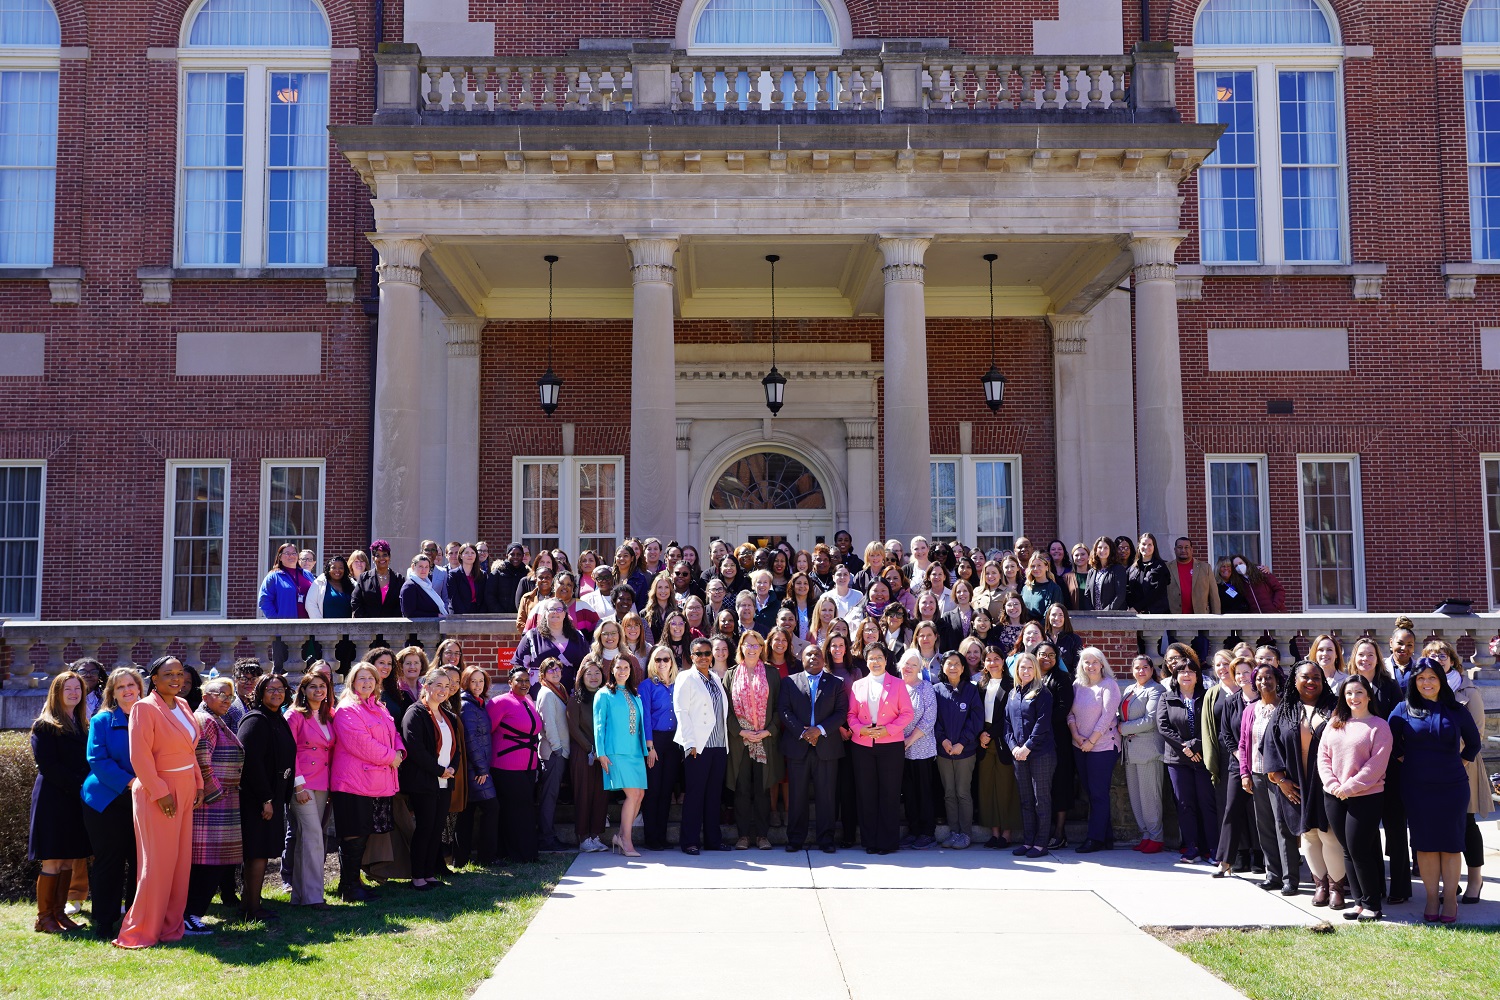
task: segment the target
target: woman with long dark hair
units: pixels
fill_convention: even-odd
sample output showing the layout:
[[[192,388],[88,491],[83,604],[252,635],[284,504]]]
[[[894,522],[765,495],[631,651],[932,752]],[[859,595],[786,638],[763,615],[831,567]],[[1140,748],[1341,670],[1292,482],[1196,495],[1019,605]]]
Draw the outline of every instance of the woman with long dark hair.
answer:
[[[334,555],[329,561],[324,573],[317,577],[308,591],[305,601],[307,616],[312,619],[346,619],[352,617],[352,605],[355,583],[347,562],[343,556]]]
[[[632,842],[634,821],[639,812],[648,782],[648,769],[654,767],[657,758],[647,716],[636,689],[635,676],[628,663],[616,660],[603,687],[596,695],[593,704],[594,729],[598,761],[603,773],[605,791],[623,791],[624,799],[620,821],[620,832],[612,838],[611,850],[628,857],[640,857]]]
[[[282,711],[289,694],[285,676],[268,673],[257,682],[249,709],[239,724],[237,735],[244,748],[245,762],[241,778],[241,826],[244,854],[244,893],[242,897],[242,912],[247,920],[277,919],[276,915],[262,905],[262,889],[268,860],[281,854],[285,840],[285,818],[296,761],[296,742]]]
[[[1165,698],[1157,726],[1165,742],[1164,758],[1177,807],[1182,839],[1181,862],[1189,863],[1200,858],[1210,860],[1216,841],[1214,834],[1214,798],[1209,772],[1205,764],[1201,725],[1204,695],[1201,672],[1196,656],[1187,655],[1189,651],[1175,644],[1168,651],[1166,663],[1176,682]]]
[[[28,859],[42,864],[36,885],[37,914],[34,930],[41,933],[58,933],[80,927],[64,913],[74,860],[87,858],[92,852],[83,820],[83,785],[89,774],[87,746],[90,725],[84,704],[84,681],[78,673],[66,669],[52,679],[41,713],[31,726],[30,743],[38,774],[33,787],[28,843]]]
[[[466,751],[463,757],[466,773],[459,776],[467,785],[466,806],[457,822],[454,863],[462,867],[472,859],[482,866],[494,864],[498,842],[498,802],[491,774],[493,747],[491,727],[486,707],[490,681],[483,667],[471,665],[463,668],[460,677],[460,718]],[[547,679],[544,664],[544,685]]]
[[[887,672],[888,652],[878,642],[863,649],[868,674],[855,681],[850,690],[848,725],[852,735],[848,750],[852,753],[861,838],[868,854],[886,855],[897,851],[899,843],[900,799],[904,762],[904,731],[915,715],[906,687],[900,678]]]
[[[1405,903],[1412,896],[1411,861],[1408,829],[1402,782],[1402,763],[1392,754],[1387,761],[1381,820],[1384,836],[1385,851],[1389,859],[1389,887],[1385,901],[1391,904]],[[1351,650],[1350,661],[1354,673],[1367,681],[1372,692],[1370,710],[1381,719],[1388,720],[1393,710],[1405,698],[1401,687],[1389,669],[1377,642],[1368,635],[1356,640]]]
[[[1162,558],[1156,537],[1150,532],[1141,532],[1135,560],[1127,569],[1128,589],[1128,600],[1130,608],[1141,614],[1168,614],[1169,610],[1167,593],[1171,580],[1171,571],[1167,562]]]
[[[1337,704],[1319,747],[1317,764],[1325,795],[1325,806],[1335,836],[1344,849],[1348,876],[1357,905],[1344,914],[1346,920],[1379,920],[1382,915],[1382,896],[1385,875],[1381,852],[1380,831],[1384,778],[1393,743],[1389,725],[1371,710],[1375,688],[1363,677],[1354,674],[1337,691]]]
[[[1254,856],[1259,846],[1252,806],[1253,782],[1248,787],[1241,774],[1240,747],[1244,724],[1251,718],[1250,709],[1260,699],[1255,683],[1255,664],[1252,658],[1241,656],[1230,661],[1236,688],[1221,695],[1214,703],[1217,724],[1216,733],[1220,755],[1226,762],[1224,782],[1224,810],[1219,829],[1218,850],[1214,853],[1221,864],[1214,877],[1225,877],[1238,867],[1241,871],[1254,867]]]
[[[399,769],[400,787],[410,803],[415,823],[410,845],[411,889],[426,891],[443,884],[435,877],[441,858],[441,835],[454,780],[457,774],[458,747],[462,737],[443,704],[447,697],[448,679],[443,668],[433,668],[421,677],[421,696],[407,711],[402,721],[402,738],[407,754]]]
[[[332,693],[330,684],[321,673],[307,673],[298,684],[291,710],[286,716],[295,743],[296,765],[293,782],[291,813],[296,832],[296,857],[292,869],[292,904],[321,909],[326,908],[324,897],[324,817],[327,810],[335,736],[332,721]]]
[[[1268,779],[1277,792],[1278,817],[1287,834],[1300,837],[1315,886],[1314,905],[1342,909],[1345,875],[1343,852],[1331,834],[1317,763],[1318,746],[1336,703],[1326,681],[1325,668],[1310,660],[1301,660],[1294,667],[1291,684],[1283,694],[1276,713],[1264,738],[1263,753]],[[1295,853],[1283,859],[1287,883],[1282,894],[1295,896],[1300,875],[1299,859]]]
[[[603,687],[607,666],[601,658],[591,653],[585,657],[579,668],[576,687],[565,705],[565,716],[571,740],[569,762],[574,799],[575,832],[580,852],[596,852],[609,850],[600,839],[606,824],[606,800],[603,784],[603,773],[597,759],[593,713],[593,702]]]
[[[309,617],[304,603],[313,583],[312,579],[299,565],[299,550],[295,543],[285,541],[278,548],[271,568],[263,579],[258,596],[257,606],[262,616],[268,619],[296,619]]]

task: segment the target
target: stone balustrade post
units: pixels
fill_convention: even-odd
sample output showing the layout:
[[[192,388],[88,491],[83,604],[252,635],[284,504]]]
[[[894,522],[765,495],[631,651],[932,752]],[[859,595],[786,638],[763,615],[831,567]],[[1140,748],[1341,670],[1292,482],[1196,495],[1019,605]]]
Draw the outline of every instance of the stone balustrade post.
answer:
[[[377,87],[375,125],[418,125],[423,104],[422,92],[424,79],[419,66],[421,55],[419,46],[411,43],[394,43],[384,42],[379,45],[375,57],[377,77]]]

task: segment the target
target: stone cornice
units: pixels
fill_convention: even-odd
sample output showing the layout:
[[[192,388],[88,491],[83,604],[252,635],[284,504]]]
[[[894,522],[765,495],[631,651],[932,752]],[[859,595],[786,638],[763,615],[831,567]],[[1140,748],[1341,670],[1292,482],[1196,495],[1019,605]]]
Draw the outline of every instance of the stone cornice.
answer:
[[[856,380],[871,381],[883,377],[883,366],[869,363],[782,363],[777,367],[789,380]],[[769,366],[739,364],[677,364],[675,378],[679,381],[761,381]]]

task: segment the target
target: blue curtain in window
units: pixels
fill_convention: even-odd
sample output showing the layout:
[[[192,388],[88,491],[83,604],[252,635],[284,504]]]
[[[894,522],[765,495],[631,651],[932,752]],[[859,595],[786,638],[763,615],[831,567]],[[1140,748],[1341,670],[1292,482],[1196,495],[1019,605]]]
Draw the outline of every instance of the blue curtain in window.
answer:
[[[1194,36],[1195,43],[1201,45],[1326,45],[1334,43],[1334,35],[1327,16],[1316,0],[1208,0],[1199,13]]]
[[[329,76],[324,73],[272,73],[270,91],[268,165],[268,264],[323,265],[326,259]]]
[[[833,45],[835,40],[829,16],[818,0],[709,0],[699,16],[694,35],[694,45],[748,46]]]
[[[60,26],[54,11],[47,0],[0,0],[0,46],[60,46]]]
[[[1500,0],[1472,0],[1463,20],[1461,37],[1461,41],[1466,44],[1489,44],[1500,43]]]
[[[243,73],[188,73],[186,79],[186,98],[183,165],[182,258],[184,265],[235,265],[241,262],[243,211],[245,105],[245,78]]]
[[[0,71],[0,266],[48,267],[52,265],[58,113],[58,73],[54,71]]]
[[[1500,260],[1500,71],[1467,71],[1465,82],[1471,228],[1471,252],[1475,260]]]
[[[208,0],[196,15],[189,33],[189,44],[195,46],[248,47],[327,47],[331,44],[328,24],[320,7],[312,0]]]
[[[1258,231],[1254,75],[1253,71],[1205,71],[1197,74],[1197,121],[1227,126],[1215,149],[1199,172],[1201,259],[1210,263],[1243,263],[1259,261]]]
[[[1283,223],[1286,260],[1294,262],[1335,262],[1341,259],[1338,182],[1338,135],[1335,73],[1328,71],[1310,72],[1283,72],[1279,74],[1281,138]]]

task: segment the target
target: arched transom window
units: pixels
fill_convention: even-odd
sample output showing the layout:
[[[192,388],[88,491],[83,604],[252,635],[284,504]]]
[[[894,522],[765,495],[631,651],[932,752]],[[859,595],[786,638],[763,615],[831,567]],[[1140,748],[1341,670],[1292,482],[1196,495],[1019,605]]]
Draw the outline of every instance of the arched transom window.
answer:
[[[48,267],[52,265],[56,178],[60,44],[60,24],[48,0],[0,0],[0,267]]]
[[[1199,10],[1194,37],[1197,120],[1227,125],[1216,150],[1199,172],[1201,258],[1207,264],[1345,263],[1348,252],[1344,171],[1341,77],[1342,52],[1335,19],[1323,0],[1207,0]]]
[[[691,43],[694,48],[713,49],[745,49],[763,51],[801,51],[837,49],[840,44],[835,18],[822,0],[708,0],[698,8],[692,24]]]
[[[178,222],[178,259],[183,266],[240,267],[326,265],[330,30],[322,8],[313,0],[205,0],[187,19],[180,56],[182,113]]]
[[[823,509],[827,506],[821,485],[816,476],[805,464],[793,457],[778,452],[762,452],[743,457],[730,465],[720,476],[710,496],[710,509],[747,510],[772,510]]]

